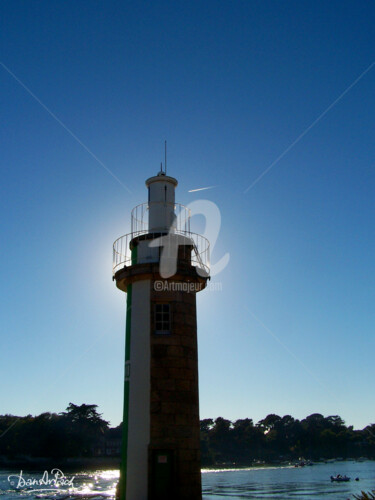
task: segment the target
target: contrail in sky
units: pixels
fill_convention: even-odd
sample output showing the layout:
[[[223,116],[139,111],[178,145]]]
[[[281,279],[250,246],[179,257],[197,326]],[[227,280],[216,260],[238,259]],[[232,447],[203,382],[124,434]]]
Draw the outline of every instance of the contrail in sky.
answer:
[[[188,191],[189,193],[194,192],[195,192],[211,189],[216,187],[218,186],[207,186],[209,187],[204,187],[190,190]]]

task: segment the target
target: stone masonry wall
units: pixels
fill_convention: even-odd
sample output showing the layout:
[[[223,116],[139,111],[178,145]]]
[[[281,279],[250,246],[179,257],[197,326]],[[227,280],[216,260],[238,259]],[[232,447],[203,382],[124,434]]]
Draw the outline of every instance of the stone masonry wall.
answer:
[[[201,500],[200,441],[198,378],[197,328],[196,309],[196,294],[192,292],[170,292],[166,291],[158,292],[154,290],[154,282],[151,281],[151,330],[150,334],[151,350],[151,405],[150,454],[155,450],[173,450],[174,454],[175,498],[181,500]],[[167,335],[155,334],[154,304],[168,302],[171,307],[171,333]]]

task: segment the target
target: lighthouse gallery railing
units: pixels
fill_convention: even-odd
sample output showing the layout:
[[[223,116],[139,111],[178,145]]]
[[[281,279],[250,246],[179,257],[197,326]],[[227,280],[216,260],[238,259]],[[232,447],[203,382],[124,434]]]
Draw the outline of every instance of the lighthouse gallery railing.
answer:
[[[192,266],[201,269],[206,273],[209,274],[210,268],[210,245],[208,240],[200,234],[193,233],[189,231],[175,229],[170,234],[171,238],[175,235],[180,235],[191,240],[192,247],[191,262]],[[113,245],[113,275],[118,271],[126,266],[130,266],[137,263],[133,261],[130,247],[130,242],[135,238],[144,235],[153,235],[145,229],[140,231],[132,232],[122,236],[115,241]],[[161,233],[155,233],[155,238],[159,237]],[[168,238],[168,234],[166,234],[163,238]],[[158,262],[158,258],[153,261]]]

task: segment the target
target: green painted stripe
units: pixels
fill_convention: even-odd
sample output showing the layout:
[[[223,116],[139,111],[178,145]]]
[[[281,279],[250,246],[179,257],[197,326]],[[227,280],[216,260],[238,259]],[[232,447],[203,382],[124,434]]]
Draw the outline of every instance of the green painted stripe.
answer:
[[[127,463],[128,433],[129,407],[129,389],[130,383],[129,379],[130,375],[130,356],[131,334],[131,318],[132,296],[132,286],[130,283],[127,288],[127,302],[126,325],[125,359],[125,368],[124,395],[123,418],[123,432],[122,441],[121,464],[120,469],[119,492],[119,496],[120,500],[126,500]]]
[[[131,261],[132,265],[137,264],[138,254],[138,246],[136,246],[132,249],[131,256]]]

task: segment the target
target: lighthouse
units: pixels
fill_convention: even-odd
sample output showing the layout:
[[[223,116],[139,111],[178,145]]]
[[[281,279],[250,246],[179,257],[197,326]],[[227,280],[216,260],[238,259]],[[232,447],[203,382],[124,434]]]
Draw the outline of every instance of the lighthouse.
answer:
[[[190,232],[190,213],[187,208],[175,202],[175,192],[178,182],[161,169],[158,174],[146,180],[149,201],[134,208],[131,215],[131,232],[117,239],[113,246],[113,279],[120,290],[126,293],[126,332],[122,455],[120,472],[119,491],[120,500],[201,500],[200,441],[196,293],[205,288],[209,275],[209,242],[201,235]]]

